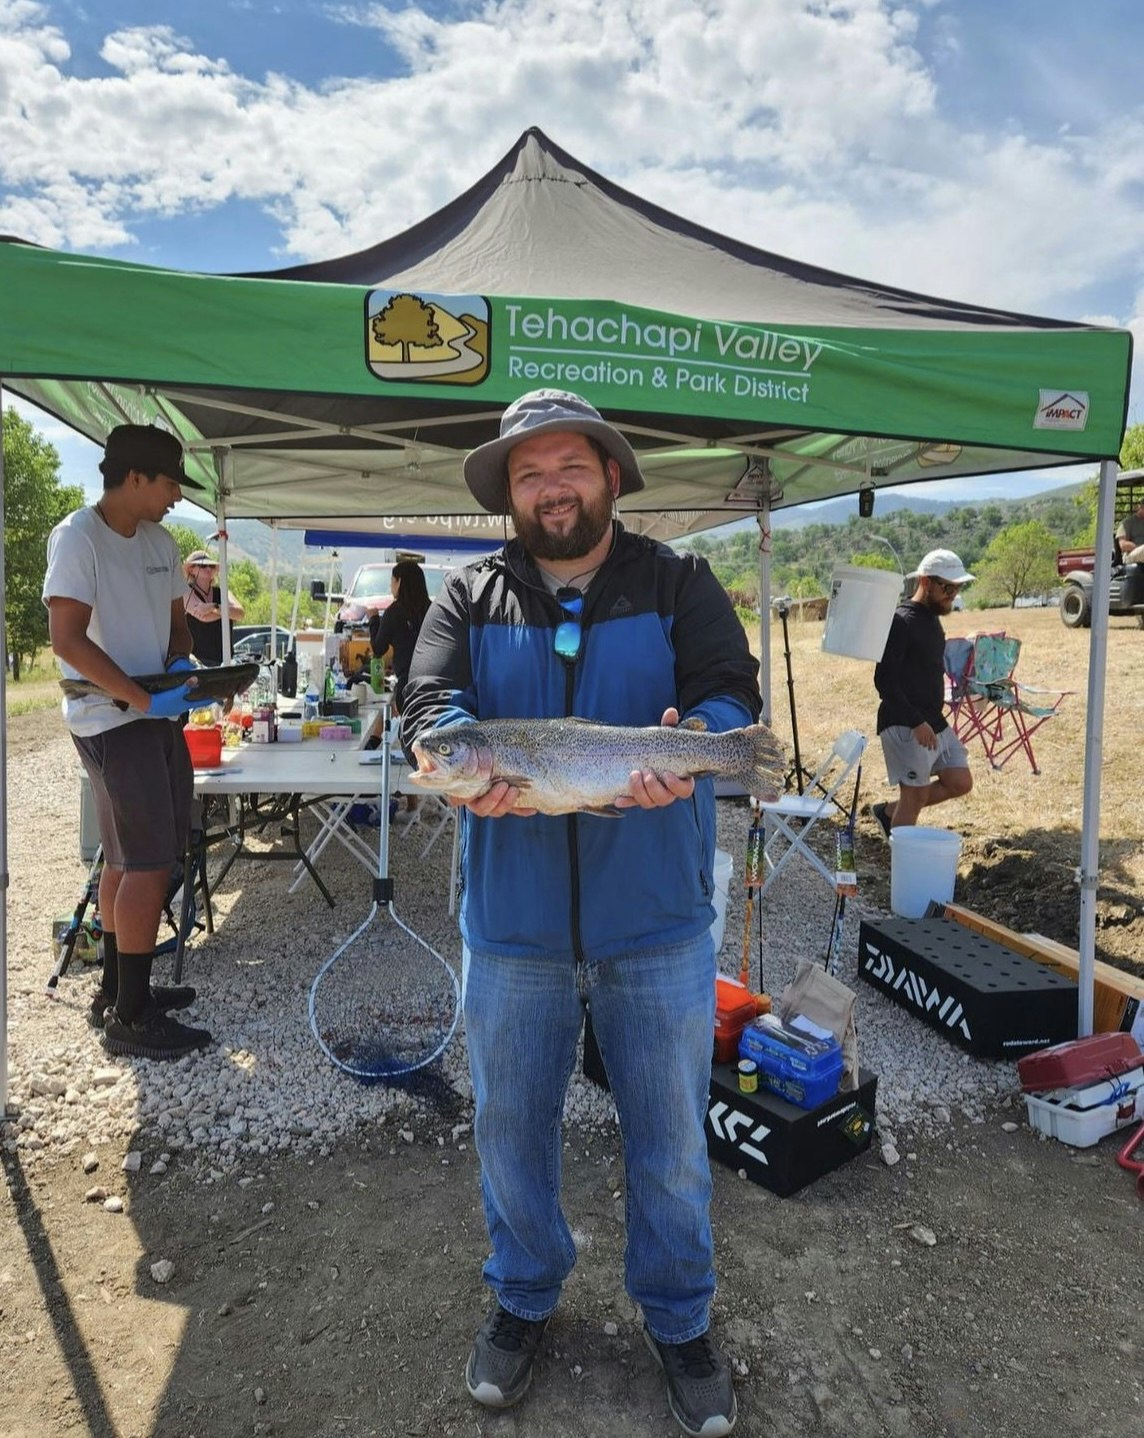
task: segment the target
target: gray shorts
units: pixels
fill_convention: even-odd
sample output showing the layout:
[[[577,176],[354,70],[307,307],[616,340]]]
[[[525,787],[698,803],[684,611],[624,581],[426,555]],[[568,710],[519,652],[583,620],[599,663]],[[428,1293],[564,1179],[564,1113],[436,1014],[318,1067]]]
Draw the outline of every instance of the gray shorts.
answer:
[[[880,735],[886,766],[889,785],[895,786],[924,787],[930,783],[934,774],[947,769],[969,769],[968,752],[951,726],[936,734],[937,749],[927,749],[916,740],[910,727],[901,725],[887,727]]]
[[[180,722],[152,719],[141,719],[94,736],[71,736],[91,783],[92,796],[104,859],[111,868],[126,870],[167,870],[182,860],[187,841],[193,794],[193,769]]]

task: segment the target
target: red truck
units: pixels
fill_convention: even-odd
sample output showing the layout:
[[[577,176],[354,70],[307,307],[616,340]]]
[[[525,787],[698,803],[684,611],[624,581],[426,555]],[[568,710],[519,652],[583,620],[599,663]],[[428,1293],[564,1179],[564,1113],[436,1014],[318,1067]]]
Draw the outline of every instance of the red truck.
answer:
[[[1091,623],[1095,553],[1094,548],[1058,550],[1057,569],[1064,585],[1059,602],[1060,615],[1063,623],[1070,628],[1088,628]],[[1109,615],[1135,615],[1139,626],[1144,629],[1144,564],[1124,564],[1119,546],[1114,542],[1113,568],[1108,599]],[[1134,512],[1144,500],[1144,469],[1122,472],[1117,481],[1115,504],[1115,524]]]

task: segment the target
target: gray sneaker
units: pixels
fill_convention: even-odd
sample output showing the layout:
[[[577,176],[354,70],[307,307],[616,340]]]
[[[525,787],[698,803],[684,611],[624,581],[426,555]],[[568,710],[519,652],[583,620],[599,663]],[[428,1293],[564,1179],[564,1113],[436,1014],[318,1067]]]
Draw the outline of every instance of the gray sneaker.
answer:
[[[480,1327],[466,1365],[465,1382],[470,1395],[478,1402],[488,1407],[505,1408],[514,1405],[523,1397],[531,1382],[533,1366],[540,1340],[548,1323],[548,1319],[533,1321],[518,1318],[497,1303]]]
[[[649,1348],[664,1372],[670,1409],[682,1429],[693,1438],[718,1438],[731,1433],[737,1419],[737,1407],[729,1364],[708,1333],[682,1344],[660,1344],[644,1326],[644,1336]]]

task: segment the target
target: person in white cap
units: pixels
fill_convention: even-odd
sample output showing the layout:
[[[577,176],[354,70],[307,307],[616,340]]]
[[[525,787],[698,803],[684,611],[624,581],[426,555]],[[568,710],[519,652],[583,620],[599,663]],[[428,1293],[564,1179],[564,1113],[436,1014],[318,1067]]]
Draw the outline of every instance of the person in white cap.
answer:
[[[927,553],[909,577],[917,581],[912,597],[896,609],[881,661],[875,667],[874,682],[881,699],[876,721],[886,763],[888,782],[899,787],[898,801],[873,804],[871,812],[887,838],[892,827],[918,824],[923,809],[967,795],[973,786],[967,751],[943,715],[945,635],[940,618],[950,613],[963,586],[974,580],[954,551],[937,548]]]
[[[184,597],[187,623],[193,642],[192,652],[199,662],[206,665],[221,665],[223,656],[221,596],[217,588],[218,561],[205,550],[200,549],[190,553],[182,566],[189,586]],[[244,616],[244,607],[228,590],[228,614],[231,622],[241,622]]]
[[[736,1403],[730,1367],[709,1331],[716,1270],[709,1210],[712,1182],[704,1132],[713,1048],[715,958],[711,939],[715,813],[713,783],[647,769],[631,774],[619,818],[511,812],[522,790],[501,779],[462,810],[464,1015],[475,1102],[474,1134],[491,1249],[483,1276],[496,1297],[467,1357],[464,1382],[475,1401],[506,1408],[525,1396],[543,1335],[578,1254],[560,1204],[561,1117],[587,1009],[620,1119],[626,1178],[625,1289],[642,1312],[645,1342],[665,1374],[669,1407],[686,1433],[720,1438],[736,1423]],[[512,518],[517,537],[501,551],[451,574],[423,622],[409,673],[401,730],[405,747],[431,728],[472,719],[578,717],[607,723],[649,726],[694,719],[715,733],[753,722],[761,708],[757,672],[742,625],[705,561],[625,531],[613,514],[616,498],[645,486],[628,440],[580,396],[543,389],[520,397],[501,416],[500,435],[466,457],[464,479],[485,510]]]

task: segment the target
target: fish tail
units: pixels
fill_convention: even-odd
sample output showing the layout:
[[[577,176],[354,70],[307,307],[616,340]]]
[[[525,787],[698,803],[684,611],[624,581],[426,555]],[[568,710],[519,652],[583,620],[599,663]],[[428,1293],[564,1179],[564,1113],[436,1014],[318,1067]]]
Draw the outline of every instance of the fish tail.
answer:
[[[785,750],[769,727],[763,724],[758,724],[745,728],[742,732],[749,745],[746,770],[732,777],[738,784],[755,798],[764,801],[773,801],[782,790],[786,764]]]

